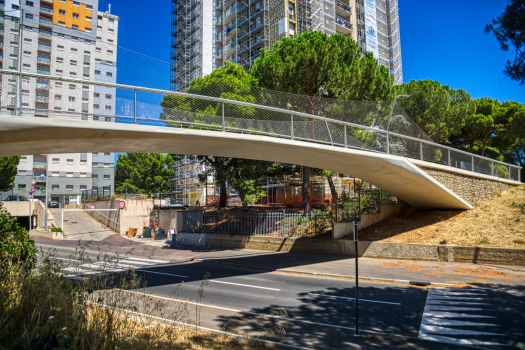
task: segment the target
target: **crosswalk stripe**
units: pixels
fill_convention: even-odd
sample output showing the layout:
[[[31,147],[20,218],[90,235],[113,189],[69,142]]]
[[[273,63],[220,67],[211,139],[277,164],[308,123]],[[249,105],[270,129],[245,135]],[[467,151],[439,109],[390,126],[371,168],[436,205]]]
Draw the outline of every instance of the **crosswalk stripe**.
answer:
[[[431,333],[443,335],[490,335],[503,336],[502,334],[487,332],[469,330],[453,328],[441,326],[437,326],[424,324],[420,328],[426,332],[424,333]]]
[[[437,305],[426,305],[429,307],[424,309],[428,309],[428,311],[457,311],[461,312],[466,311],[478,311],[487,310],[489,309],[479,308],[459,307],[455,306]]]
[[[455,345],[486,346],[508,346],[507,344],[503,344],[494,342],[484,341],[465,339],[460,339],[432,334],[425,334],[419,337],[419,338],[424,340],[428,340],[451,344]]]
[[[426,317],[447,318],[497,318],[494,316],[480,315],[476,315],[464,313],[447,312],[433,311],[424,311],[423,316]]]
[[[483,326],[494,327],[498,327],[501,325],[486,323],[484,323],[465,321],[452,320],[440,318],[427,318],[421,322],[424,324],[428,325],[445,326]]]

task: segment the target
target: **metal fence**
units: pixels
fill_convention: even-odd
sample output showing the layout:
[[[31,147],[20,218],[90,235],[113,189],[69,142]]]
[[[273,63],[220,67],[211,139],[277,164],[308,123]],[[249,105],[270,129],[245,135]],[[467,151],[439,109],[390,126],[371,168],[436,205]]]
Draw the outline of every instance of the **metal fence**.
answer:
[[[87,190],[86,190],[81,191],[81,194],[82,202],[92,202],[99,201],[108,200],[111,198],[112,194],[111,190],[111,186],[104,186],[102,187],[94,188]]]
[[[187,211],[182,213],[182,232],[195,233],[211,233],[237,235],[258,235],[267,236],[290,237],[333,238],[332,231],[333,222],[330,213],[317,210],[312,211],[309,216],[299,213],[273,212],[233,212],[228,210],[226,211],[215,211],[211,212],[199,211]]]
[[[257,104],[213,96],[225,96],[219,89],[207,92],[210,96],[91,81],[72,78],[31,73],[20,73],[0,68],[0,74],[20,84],[22,91],[29,91],[27,106],[11,106],[0,105],[0,110],[24,115],[76,120],[85,122],[102,121],[206,130],[245,134],[255,134],[324,144],[336,147],[351,148],[392,154],[514,180],[520,181],[520,167],[480,156],[434,143],[423,133],[401,107],[391,101],[351,101],[311,98],[316,108],[308,114],[306,97],[256,88],[249,88],[248,95],[257,97],[246,99]],[[54,105],[62,99],[62,94],[67,94],[70,101],[83,101],[96,86],[116,89],[116,96],[132,96],[128,98],[117,97],[115,110],[110,114],[98,113],[87,104],[80,109],[55,107],[51,110],[51,102],[45,103],[35,100],[42,92],[36,85],[46,83],[46,96],[55,96]],[[162,107],[159,102],[164,98]],[[103,129],[105,124],[98,124]],[[142,97],[137,98],[138,91]]]
[[[332,203],[331,210],[334,222],[356,221],[360,221],[362,214],[381,213],[381,204],[386,204],[397,203],[398,201],[396,197],[381,189],[364,189],[353,193],[348,194],[344,194]]]

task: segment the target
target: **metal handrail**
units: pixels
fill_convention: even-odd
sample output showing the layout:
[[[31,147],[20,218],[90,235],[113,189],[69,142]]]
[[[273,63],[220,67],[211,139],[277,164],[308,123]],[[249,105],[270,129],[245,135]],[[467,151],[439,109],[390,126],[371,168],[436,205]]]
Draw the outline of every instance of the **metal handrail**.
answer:
[[[137,86],[100,82],[66,77],[45,75],[33,73],[19,72],[14,70],[0,69],[0,74],[19,74],[23,76],[36,78],[49,79],[66,82],[88,84],[121,89],[146,92],[190,98],[237,105],[267,110],[300,117],[304,117],[330,123],[348,126],[371,131],[383,134],[391,135],[413,141],[419,142],[466,155],[477,159],[481,159],[511,167],[521,169],[518,165],[506,163],[486,157],[478,155],[430,141],[366,126],[344,121],[291,110],[245,102],[220,98],[216,97],[199,95],[182,92],[141,87]],[[192,124],[194,123],[188,122],[173,121],[177,123]],[[329,144],[335,145],[335,143],[325,142]],[[223,129],[231,129],[231,126]],[[255,132],[252,130],[246,130],[250,132]],[[215,128],[220,126],[213,125]],[[312,140],[317,142],[320,140]]]

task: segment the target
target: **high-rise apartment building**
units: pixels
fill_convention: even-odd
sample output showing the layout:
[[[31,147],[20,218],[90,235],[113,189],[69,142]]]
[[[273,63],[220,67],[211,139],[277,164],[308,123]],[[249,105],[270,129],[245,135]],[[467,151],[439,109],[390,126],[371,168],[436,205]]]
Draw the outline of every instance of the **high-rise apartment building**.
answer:
[[[14,71],[12,75],[1,75],[0,111],[4,113],[30,115],[41,117],[75,119],[114,122],[116,92],[114,88],[96,87],[90,84],[62,82],[43,78],[24,78],[19,83],[18,72],[31,73],[116,83],[116,49],[119,18],[107,12],[98,12],[98,0],[73,1],[69,0],[0,0],[2,41],[2,68]],[[46,187],[49,199],[67,202],[70,197],[78,197],[82,191],[101,186],[110,186],[113,192],[114,154],[77,153],[66,154],[23,156],[20,162],[13,190],[0,195],[1,199],[10,193],[27,196],[33,178],[37,181],[35,197],[44,200]]]
[[[172,0],[172,40],[171,44],[172,72],[171,80],[173,89],[184,90],[194,78],[207,75],[214,69],[221,66],[224,61],[231,61],[247,68],[260,54],[260,48],[271,48],[276,41],[310,30],[322,31],[329,35],[338,33],[352,38],[359,43],[362,52],[371,51],[381,64],[387,67],[394,78],[396,85],[402,83],[402,68],[397,0],[287,0],[283,1],[269,0]]]

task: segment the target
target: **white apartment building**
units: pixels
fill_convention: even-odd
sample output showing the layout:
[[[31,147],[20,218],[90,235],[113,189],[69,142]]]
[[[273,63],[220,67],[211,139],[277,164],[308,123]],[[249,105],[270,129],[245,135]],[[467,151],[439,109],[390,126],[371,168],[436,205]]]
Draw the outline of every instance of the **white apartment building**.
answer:
[[[4,74],[1,78],[0,112],[5,113],[31,115],[39,117],[109,121],[114,121],[116,89],[100,88],[87,84],[55,81],[42,78],[23,78],[19,85],[18,72],[23,72],[90,80],[116,82],[116,49],[119,17],[98,11],[98,0],[6,0],[0,9],[4,11],[2,15],[2,47],[5,51],[2,57],[2,68],[13,70],[13,75]],[[0,194],[0,199],[10,194],[19,194],[27,197],[33,178],[37,180],[35,197],[44,200],[46,187],[49,200],[59,200],[66,202],[80,195],[81,191],[101,186],[110,186],[113,193],[114,154],[76,153],[78,154],[30,155],[21,158],[14,189],[8,193]],[[102,72],[111,73],[101,79]]]

